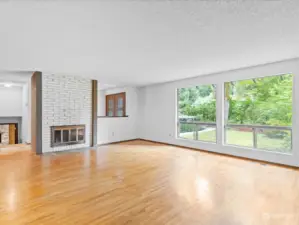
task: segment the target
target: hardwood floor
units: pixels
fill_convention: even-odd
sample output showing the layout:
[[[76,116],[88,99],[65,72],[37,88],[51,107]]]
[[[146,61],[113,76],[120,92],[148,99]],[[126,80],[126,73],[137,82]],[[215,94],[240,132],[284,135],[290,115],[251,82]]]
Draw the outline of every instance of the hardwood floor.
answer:
[[[31,146],[27,144],[18,144],[2,145],[0,143],[0,154],[11,154],[12,152],[27,151],[31,149]]]
[[[201,225],[299,225],[299,174],[298,170],[269,165],[265,165],[255,162],[164,145],[141,141],[133,141],[125,143],[99,147],[95,150],[76,152],[67,152],[56,154],[37,156],[28,151],[23,151],[11,154],[0,155],[0,224],[21,225],[86,224],[90,225],[97,224],[147,224],[152,225],[177,224],[188,225],[192,224]]]

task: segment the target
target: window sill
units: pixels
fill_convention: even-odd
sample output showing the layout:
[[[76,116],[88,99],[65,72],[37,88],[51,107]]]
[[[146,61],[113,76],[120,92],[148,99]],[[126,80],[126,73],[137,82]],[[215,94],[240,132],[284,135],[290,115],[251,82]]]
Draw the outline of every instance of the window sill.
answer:
[[[125,116],[98,116],[98,118],[125,118],[130,116],[127,115]]]

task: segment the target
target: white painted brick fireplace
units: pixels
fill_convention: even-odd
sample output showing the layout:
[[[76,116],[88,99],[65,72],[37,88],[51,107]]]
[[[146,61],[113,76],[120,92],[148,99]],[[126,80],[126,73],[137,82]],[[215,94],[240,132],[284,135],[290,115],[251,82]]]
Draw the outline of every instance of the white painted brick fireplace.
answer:
[[[61,151],[85,147],[89,147],[91,142],[92,110],[92,84],[90,79],[87,79],[73,76],[59,75],[51,75],[43,74],[42,83],[42,96],[43,100],[42,107],[42,118],[43,116],[42,135],[43,139],[42,148],[42,153]],[[83,123],[86,127],[86,144],[80,144],[55,147],[51,147],[51,126],[78,125]]]
[[[9,143],[9,125],[0,125],[0,132],[1,138],[0,145],[8,145]]]

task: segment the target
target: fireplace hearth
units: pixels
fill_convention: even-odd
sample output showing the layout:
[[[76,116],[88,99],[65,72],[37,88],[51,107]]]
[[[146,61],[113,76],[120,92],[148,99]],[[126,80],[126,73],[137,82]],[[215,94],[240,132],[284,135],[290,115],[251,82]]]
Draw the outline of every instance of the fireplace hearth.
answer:
[[[82,144],[85,143],[85,125],[66,125],[62,126],[51,126],[51,147],[65,146],[70,145]]]

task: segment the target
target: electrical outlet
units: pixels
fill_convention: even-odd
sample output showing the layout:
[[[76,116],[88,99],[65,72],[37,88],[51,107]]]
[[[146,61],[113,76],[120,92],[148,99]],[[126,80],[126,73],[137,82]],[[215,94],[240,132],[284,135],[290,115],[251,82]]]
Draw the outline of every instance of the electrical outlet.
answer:
[[[112,132],[112,136],[114,136],[114,132]]]

